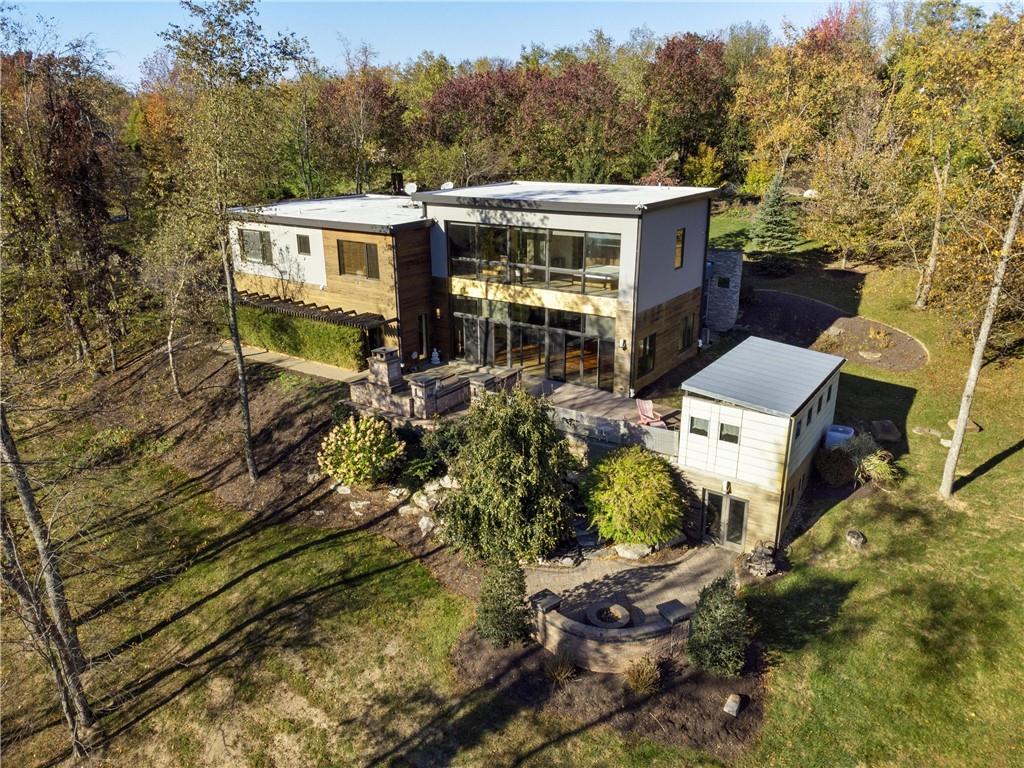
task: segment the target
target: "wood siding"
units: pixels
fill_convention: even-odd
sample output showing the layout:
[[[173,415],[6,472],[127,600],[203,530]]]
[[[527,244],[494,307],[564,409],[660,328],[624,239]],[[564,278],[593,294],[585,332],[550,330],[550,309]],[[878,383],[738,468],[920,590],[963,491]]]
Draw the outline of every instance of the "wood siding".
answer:
[[[779,514],[781,497],[778,492],[734,478],[724,478],[715,474],[683,467],[682,475],[692,484],[699,497],[703,498],[703,490],[719,493],[723,493],[723,481],[728,479],[730,484],[730,497],[747,501],[747,506],[743,545],[743,552],[750,552],[761,540],[775,545],[779,531]]]
[[[636,375],[631,376],[633,389],[639,390],[655,381],[698,352],[697,341],[699,334],[701,291],[699,287],[661,304],[638,313],[636,318],[635,333],[631,339],[631,369],[636,372],[641,340],[652,334],[656,334],[655,349],[655,363],[652,371],[642,376]],[[694,325],[689,348],[680,349],[683,332],[683,319],[688,315],[694,315]]]
[[[428,360],[432,347],[439,345],[433,340],[431,329],[432,304],[429,231],[424,228],[395,233],[394,239],[394,257],[397,280],[397,315],[399,323],[403,359],[407,364],[413,362],[412,354],[420,350],[420,317],[426,314],[428,326],[428,343],[424,355]]]

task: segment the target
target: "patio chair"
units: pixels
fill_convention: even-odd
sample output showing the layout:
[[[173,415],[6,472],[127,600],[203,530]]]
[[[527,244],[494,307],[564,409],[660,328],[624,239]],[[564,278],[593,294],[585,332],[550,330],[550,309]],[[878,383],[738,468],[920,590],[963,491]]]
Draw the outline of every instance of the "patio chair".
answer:
[[[666,421],[670,418],[679,414],[678,410],[672,411],[663,415],[655,411],[653,402],[651,400],[639,399],[635,400],[639,414],[640,424],[644,426],[660,427],[667,428]]]

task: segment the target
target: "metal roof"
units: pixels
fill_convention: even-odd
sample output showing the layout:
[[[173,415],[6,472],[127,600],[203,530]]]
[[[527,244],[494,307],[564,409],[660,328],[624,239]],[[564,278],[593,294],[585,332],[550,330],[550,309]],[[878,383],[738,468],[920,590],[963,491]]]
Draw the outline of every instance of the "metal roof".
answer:
[[[319,199],[282,201],[254,207],[232,209],[239,219],[301,227],[385,234],[402,229],[430,226],[433,222],[425,218],[421,205],[404,196],[365,194]]]
[[[639,216],[646,210],[671,205],[686,200],[693,200],[717,196],[718,189],[709,187],[655,186],[522,181],[518,180],[456,189],[418,192],[412,195],[413,199],[431,204],[467,207]]]
[[[765,413],[787,417],[794,415],[835,371],[845,362],[845,358],[758,337],[750,337],[680,385],[682,390]]]

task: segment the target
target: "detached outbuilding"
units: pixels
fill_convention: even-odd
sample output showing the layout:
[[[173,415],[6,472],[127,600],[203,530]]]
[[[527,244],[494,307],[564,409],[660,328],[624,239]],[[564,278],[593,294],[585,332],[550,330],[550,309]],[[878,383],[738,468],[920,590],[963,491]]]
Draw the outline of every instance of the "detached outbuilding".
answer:
[[[733,550],[750,551],[760,542],[778,545],[807,482],[813,457],[834,417],[840,369],[846,359],[836,356],[752,336],[680,385],[683,392],[678,463],[702,499],[701,527],[704,537]]]

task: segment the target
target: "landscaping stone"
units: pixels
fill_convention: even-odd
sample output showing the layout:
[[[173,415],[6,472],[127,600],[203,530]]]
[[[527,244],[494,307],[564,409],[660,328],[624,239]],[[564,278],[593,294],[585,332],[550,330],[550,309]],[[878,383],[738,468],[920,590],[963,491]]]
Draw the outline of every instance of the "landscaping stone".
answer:
[[[740,711],[742,703],[742,697],[738,694],[734,693],[729,695],[723,708],[723,711],[733,717],[737,717]]]
[[[312,511],[312,515],[319,517],[323,516],[327,513],[323,510],[321,509],[317,509]]]
[[[870,351],[858,350],[858,355],[866,360],[873,361],[877,361],[881,359],[883,353]]]
[[[618,556],[624,559],[633,560],[639,560],[651,554],[653,548],[647,545],[627,544],[615,544],[614,548]]]
[[[423,510],[416,506],[411,504],[407,504],[399,507],[398,512],[399,516],[413,516],[422,514]]]
[[[951,439],[944,438],[940,438],[940,445],[947,448],[951,447],[952,443]]]
[[[428,495],[435,495],[441,491],[443,487],[440,479],[433,479],[424,484],[422,491]]]
[[[967,433],[977,433],[981,431],[981,426],[972,420],[968,419],[965,431]],[[950,429],[955,431],[957,423],[957,419],[950,419],[947,423]]]
[[[453,489],[458,489],[460,486],[459,482],[450,474],[446,474],[439,480],[441,488],[450,490]]]
[[[409,496],[409,490],[400,486],[398,487],[394,487],[389,490],[389,496],[397,501],[401,501],[405,499]]]
[[[313,485],[318,483],[322,480],[324,476],[319,472],[311,472],[307,474],[306,479],[308,484]]]
[[[836,326],[830,326],[823,331],[822,335],[828,338],[837,338],[844,333],[844,329]]]
[[[418,522],[418,526],[422,534],[422,537],[425,538],[436,528],[436,524],[433,518],[427,515],[422,515]]]
[[[436,496],[428,494],[421,490],[416,492],[411,498],[411,503],[425,512],[431,512],[439,505],[440,501]]]
[[[692,617],[694,609],[685,605],[678,600],[674,599],[657,605],[656,608],[660,615],[671,624],[674,625]]]
[[[891,420],[886,419],[871,421],[870,431],[875,439],[880,442],[894,443],[899,441],[903,437],[900,431]]]
[[[334,489],[337,493],[341,495],[349,495],[353,492],[350,486],[339,484],[334,487]]]
[[[923,436],[941,437],[942,433],[938,430],[931,428],[916,426],[912,428],[912,433]]]
[[[866,536],[861,531],[854,529],[850,529],[847,534],[846,537],[848,544],[853,550],[858,551],[862,550],[866,546],[867,542]]]
[[[753,575],[764,578],[774,573],[777,569],[774,557],[775,553],[774,547],[758,544],[750,554],[744,556],[742,563],[745,570]]]
[[[371,505],[371,501],[354,501],[349,503],[350,509],[355,516],[362,516],[363,514]]]

